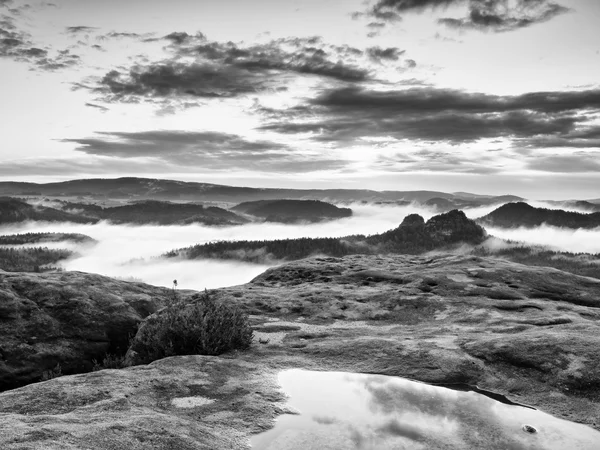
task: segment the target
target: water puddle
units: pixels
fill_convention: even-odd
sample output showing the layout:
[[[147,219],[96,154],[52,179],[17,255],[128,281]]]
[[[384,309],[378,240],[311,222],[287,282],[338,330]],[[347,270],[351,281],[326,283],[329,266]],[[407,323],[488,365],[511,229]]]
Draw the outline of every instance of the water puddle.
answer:
[[[563,420],[531,408],[501,402],[480,393],[434,386],[395,377],[334,372],[317,372],[293,369],[279,373],[279,382],[289,397],[288,406],[299,413],[280,416],[273,429],[255,436],[251,439],[252,450],[335,450],[358,449],[362,450],[441,449],[481,449],[532,450],[543,449],[600,450],[600,432],[587,426]]]

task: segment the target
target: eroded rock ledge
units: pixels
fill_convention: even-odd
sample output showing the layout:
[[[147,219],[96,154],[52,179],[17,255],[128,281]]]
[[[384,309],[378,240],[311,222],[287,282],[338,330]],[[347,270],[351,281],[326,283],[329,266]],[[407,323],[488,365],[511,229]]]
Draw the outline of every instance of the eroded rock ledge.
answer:
[[[250,435],[267,427],[283,408],[282,397],[274,382],[278,370],[294,367],[322,370],[338,370],[395,375],[437,384],[467,383],[503,394],[516,401],[600,429],[600,281],[546,268],[530,267],[492,258],[453,256],[417,257],[350,256],[343,258],[315,258],[294,262],[269,270],[246,285],[216,290],[217,297],[243,305],[255,326],[255,343],[250,351],[216,357],[176,357],[118,371],[104,371],[60,378],[0,394],[0,447],[8,449],[109,448],[154,449],[244,448]]]

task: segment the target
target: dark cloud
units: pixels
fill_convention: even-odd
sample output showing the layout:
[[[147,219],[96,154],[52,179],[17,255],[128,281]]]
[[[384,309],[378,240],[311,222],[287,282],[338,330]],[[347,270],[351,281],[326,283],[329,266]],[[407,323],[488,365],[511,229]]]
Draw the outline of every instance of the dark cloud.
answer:
[[[205,34],[198,32],[194,35],[190,35],[185,32],[173,32],[163,37],[164,40],[169,40],[173,43],[178,45],[187,44],[195,42],[200,42],[206,40]]]
[[[70,34],[74,34],[87,33],[93,32],[98,29],[96,27],[84,26],[71,26],[66,28],[66,32]]]
[[[264,44],[247,45],[209,41],[201,34],[191,36],[186,33],[171,33],[163,38],[172,43],[164,49],[172,53],[170,57],[160,62],[141,61],[127,69],[112,70],[94,82],[90,89],[100,96],[102,101],[115,102],[136,102],[160,98],[190,97],[223,98],[259,92],[268,89],[283,89],[291,77],[312,76],[335,83],[363,82],[373,79],[376,63],[384,61],[388,64],[397,63],[399,69],[405,66],[400,59],[404,52],[396,48],[371,47],[365,51],[346,45],[338,46],[327,44],[317,37],[276,39]]]
[[[541,136],[537,136],[517,141],[515,144],[522,148],[575,148],[600,149],[600,126],[588,126],[571,132],[559,135]]]
[[[224,67],[220,65],[211,63],[195,63],[191,64],[168,61],[163,63],[133,66],[127,74],[114,70],[109,72],[90,90],[101,95],[103,100],[109,102],[122,102],[137,103],[148,97],[152,98],[183,97],[222,98],[252,93],[266,89],[271,85],[262,73],[229,66]]]
[[[399,13],[411,11],[421,12],[427,9],[432,9],[449,6],[455,4],[465,3],[468,0],[379,0],[373,7],[373,11],[385,13],[386,12],[394,12]]]
[[[511,138],[518,145],[521,139],[528,145],[533,145],[537,139],[560,139],[583,142],[593,142],[596,137],[585,133],[594,114],[600,112],[600,90],[530,93],[517,96],[499,96],[477,93],[467,93],[455,90],[427,88],[415,88],[393,91],[374,91],[353,87],[328,90],[302,107],[279,111],[279,115],[273,114],[271,123],[261,127],[267,130],[290,134],[299,133],[313,133],[314,139],[327,142],[351,143],[362,137],[387,137],[400,140],[408,139],[412,140],[456,144],[475,141],[485,138]]]
[[[107,108],[103,106],[91,103],[85,103],[85,106],[100,110],[100,111],[105,112],[109,111],[109,108]]]
[[[394,418],[389,420],[385,423],[376,429],[377,433],[386,437],[392,436],[396,437],[397,436],[406,438],[410,439],[414,441],[424,441],[425,437],[422,432],[419,428],[413,425],[407,423],[403,423],[398,420]]]
[[[319,38],[294,38],[273,40],[269,43],[243,47],[230,42],[226,43],[212,42],[180,49],[179,53],[188,56],[193,56],[218,63],[224,66],[256,72],[261,72],[266,75],[268,71],[274,71],[321,76],[343,81],[364,81],[369,78],[369,70],[341,60],[341,56],[357,57],[363,54],[361,50],[347,46],[333,46],[323,44]]]
[[[30,34],[20,29],[17,25],[14,18],[4,15],[0,21],[0,58],[5,58],[30,64],[32,68],[37,70],[52,71],[58,70],[78,65],[80,63],[80,59],[78,55],[73,54],[68,50],[60,50],[55,52],[51,55],[49,51],[45,48],[41,48],[34,43]]]
[[[468,13],[466,17],[458,18],[447,17],[440,19],[439,23],[453,28],[500,32],[511,31],[547,21],[559,15],[566,13],[569,9],[550,0],[516,0],[512,3],[508,0],[378,0],[369,10],[366,14],[381,20],[390,20],[385,18],[385,14],[391,14],[391,20],[396,20],[396,16],[406,13],[415,12],[419,13],[429,9],[445,9],[450,6],[461,5],[467,5]]]
[[[249,140],[237,135],[217,132],[156,131],[146,132],[98,132],[98,137],[78,139],[63,139],[62,142],[79,144],[76,150],[90,155],[105,156],[122,159],[141,158],[149,158],[158,159],[172,165],[200,167],[205,170],[230,170],[234,169],[285,172],[304,172],[340,168],[346,165],[346,161],[301,156],[284,145],[266,140]]]
[[[378,62],[382,60],[387,60],[398,61],[405,52],[404,50],[401,50],[395,47],[384,48],[376,47],[370,47],[366,49],[366,52],[371,59]]]
[[[558,4],[539,0],[519,0],[519,5],[515,10],[511,10],[505,7],[504,2],[477,2],[472,4],[468,17],[459,19],[453,18],[441,18],[438,22],[451,28],[464,29],[473,29],[483,31],[491,30],[497,32],[502,32],[511,31],[522,28],[528,27],[534,24],[546,22],[559,15],[566,13],[569,9]]]
[[[142,34],[133,32],[123,32],[111,31],[109,32],[98,36],[95,38],[99,41],[103,41],[111,39],[117,39],[115,40],[126,39],[131,39],[143,41],[146,40],[158,40],[151,37],[154,36],[154,33],[146,33]]]

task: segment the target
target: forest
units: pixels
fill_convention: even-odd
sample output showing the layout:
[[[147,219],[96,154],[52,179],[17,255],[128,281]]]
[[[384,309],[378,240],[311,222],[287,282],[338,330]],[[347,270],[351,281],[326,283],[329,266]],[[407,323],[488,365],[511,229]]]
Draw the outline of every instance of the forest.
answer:
[[[50,270],[56,270],[56,267],[49,266],[72,256],[73,252],[63,249],[49,249],[45,247],[37,247],[33,248],[0,248],[0,269],[10,272],[42,272]]]

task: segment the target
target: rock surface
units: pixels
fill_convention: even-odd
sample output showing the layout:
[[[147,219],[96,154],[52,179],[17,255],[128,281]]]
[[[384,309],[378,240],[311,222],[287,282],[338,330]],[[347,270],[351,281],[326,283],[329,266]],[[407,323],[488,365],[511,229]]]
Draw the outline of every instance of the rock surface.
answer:
[[[277,389],[274,377],[255,363],[200,356],[166,358],[148,365],[119,370],[105,370],[88,374],[58,378],[0,394],[0,445],[1,449],[58,450],[96,450],[100,449],[123,450],[170,449],[174,450],[219,449],[242,449],[247,447],[247,435],[267,430],[276,415],[287,411],[283,408],[283,396]]]
[[[11,273],[0,271],[0,391],[40,380],[44,371],[51,370],[59,363],[63,373],[77,373],[91,370],[93,358],[100,361],[107,352],[113,353],[126,350],[130,334],[135,332],[140,321],[163,306],[172,294],[171,290],[139,283],[131,283],[91,274],[76,272],[62,272],[41,274],[29,273]]]
[[[269,425],[276,414],[283,412],[280,393],[274,383],[277,371],[293,367],[317,370],[335,370],[394,375],[437,384],[468,384],[506,395],[515,402],[531,405],[554,415],[600,428],[600,281],[547,268],[530,267],[492,258],[453,256],[378,256],[356,255],[342,258],[315,258],[293,262],[267,271],[248,284],[214,291],[219,298],[241,304],[251,316],[255,332],[255,342],[249,351],[217,357],[175,357],[119,371],[104,371],[60,378],[0,394],[0,447],[8,449],[39,449],[78,448],[101,449],[215,449],[248,448],[249,437]]]

